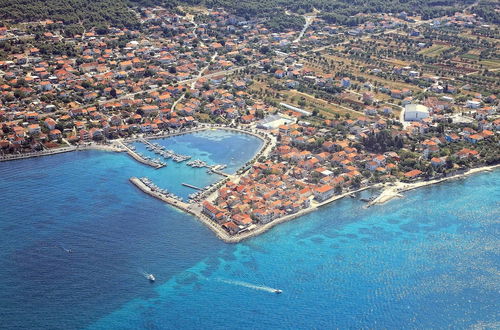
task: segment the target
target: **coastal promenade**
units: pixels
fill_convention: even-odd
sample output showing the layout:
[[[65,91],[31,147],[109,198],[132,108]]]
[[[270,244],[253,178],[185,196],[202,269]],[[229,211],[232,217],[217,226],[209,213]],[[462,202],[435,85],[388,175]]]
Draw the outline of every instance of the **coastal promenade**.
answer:
[[[63,153],[75,151],[77,149],[74,145],[69,147],[65,147],[49,150],[45,150],[37,152],[24,153],[20,154],[16,154],[0,156],[0,162],[31,158],[38,157],[46,156]]]
[[[52,149],[44,150],[43,151],[26,153],[17,154],[0,156],[0,162],[9,161],[46,156],[75,151],[94,150],[98,150],[116,152],[121,152],[126,151],[115,145],[106,145],[93,143],[89,143],[84,145],[70,146]]]

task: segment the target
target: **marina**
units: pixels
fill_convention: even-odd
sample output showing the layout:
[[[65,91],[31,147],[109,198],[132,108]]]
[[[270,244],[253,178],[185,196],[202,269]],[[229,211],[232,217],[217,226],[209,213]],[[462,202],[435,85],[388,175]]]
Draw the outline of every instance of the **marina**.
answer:
[[[146,177],[141,177],[143,178],[137,179],[139,180],[153,192],[157,193],[174,200],[181,201],[183,200],[183,198],[175,195],[176,194],[171,193],[166,189],[161,188],[154,184],[150,179]]]
[[[160,168],[168,166],[166,160],[171,160],[177,163],[184,163],[188,166],[194,168],[207,168],[206,173],[210,175],[214,174],[229,178],[232,175],[223,171],[229,166],[226,164],[210,164],[205,160],[197,158],[193,160],[193,156],[180,153],[168,148],[160,143],[151,141],[160,138],[156,136],[143,136],[138,138],[130,139],[123,143],[124,148],[132,157],[140,162],[151,166],[155,168]],[[200,128],[184,132],[160,137],[165,138],[185,135],[187,134],[205,131],[209,131],[209,127],[205,128]],[[247,131],[242,131],[243,133],[258,137],[255,134]],[[145,155],[146,152],[154,153],[158,157]],[[229,131],[239,131],[237,130],[231,130],[223,129]],[[144,149],[139,145],[145,145]],[[144,151],[137,151],[140,149]],[[233,162],[234,158],[230,161]]]
[[[153,143],[143,138],[139,140],[139,141],[145,144],[147,150],[152,152],[166,159],[171,159],[175,161],[176,162],[183,162],[187,160],[191,159],[191,156],[178,154],[176,153],[172,150],[166,150],[166,147],[163,146],[157,143]]]
[[[408,1],[162,1],[118,0],[82,1],[40,0],[28,1],[2,0],[0,34],[0,233],[0,329],[258,329],[500,329],[500,239],[500,172],[499,7],[496,0]]]
[[[128,154],[133,158],[139,162],[157,169],[167,166],[167,163],[162,161],[159,159],[151,159],[151,157],[146,156],[141,153],[137,152],[134,146],[128,143],[122,143],[123,146]]]

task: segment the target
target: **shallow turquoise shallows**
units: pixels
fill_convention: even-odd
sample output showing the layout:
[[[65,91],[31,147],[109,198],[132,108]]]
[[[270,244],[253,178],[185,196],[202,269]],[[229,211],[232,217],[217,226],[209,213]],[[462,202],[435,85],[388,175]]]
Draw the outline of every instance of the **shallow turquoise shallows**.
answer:
[[[499,327],[500,273],[500,171],[485,173],[405,193],[405,198],[367,209],[359,199],[347,198],[293,221],[283,224],[260,236],[236,245],[226,245],[196,220],[144,194],[127,181],[132,176],[147,176],[159,185],[185,197],[193,191],[179,184],[183,182],[203,186],[219,180],[219,176],[172,162],[165,168],[156,170],[140,164],[124,154],[89,151],[10,162],[0,164],[0,328],[43,329],[296,329],[366,328],[389,329]],[[205,160],[211,164],[228,164],[227,172],[234,172],[256,153],[262,142],[254,137],[222,131],[210,131],[158,142],[177,152]],[[149,283],[144,273],[154,273],[156,283]],[[283,289],[283,294],[274,294],[273,289]]]

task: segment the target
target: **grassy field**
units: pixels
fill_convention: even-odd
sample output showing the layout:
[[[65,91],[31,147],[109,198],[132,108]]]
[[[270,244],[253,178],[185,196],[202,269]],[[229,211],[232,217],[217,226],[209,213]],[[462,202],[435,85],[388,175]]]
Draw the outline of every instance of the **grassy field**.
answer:
[[[488,69],[490,70],[494,69],[496,70],[500,69],[500,59],[489,59],[487,60],[479,61],[479,65],[480,64],[484,66]]]
[[[351,118],[357,118],[363,114],[347,107],[334,104],[324,100],[315,97],[311,95],[294,90],[283,90],[278,92],[282,97],[279,98],[271,97],[272,100],[278,103],[283,102],[312,112],[315,109],[326,118],[334,118],[336,113],[341,115],[350,114]],[[250,90],[257,91],[263,90],[275,94],[277,91],[269,87],[267,83],[258,81],[254,81]],[[306,105],[299,105],[299,101],[304,102]]]
[[[337,104],[331,103],[322,99],[315,98],[314,96],[294,90],[288,91],[293,95],[297,96],[299,98],[303,97],[307,103],[315,107],[321,112],[325,113],[325,117],[331,117],[335,115],[335,112],[339,114],[344,115],[348,113],[351,115],[351,118],[356,118],[364,114],[363,113],[356,111],[345,106],[341,106]]]
[[[417,62],[404,61],[396,59],[390,58],[386,59],[381,59],[381,61],[396,66],[398,66],[402,67],[409,66],[413,64],[417,64]]]
[[[479,56],[474,54],[466,53],[468,54],[464,54],[459,57],[470,60],[479,60]]]
[[[394,81],[385,79],[378,76],[360,72],[356,67],[355,69],[351,60],[332,55],[324,55],[324,57],[330,60],[333,60],[337,62],[342,62],[347,65],[351,68],[351,73],[358,76],[361,76],[369,80],[378,82],[390,89],[400,89],[407,88],[414,91],[420,91],[421,89],[417,86],[399,81]]]
[[[451,48],[450,46],[442,45],[434,45],[430,47],[422,50],[417,53],[419,54],[430,57],[436,57],[440,55],[443,52]]]

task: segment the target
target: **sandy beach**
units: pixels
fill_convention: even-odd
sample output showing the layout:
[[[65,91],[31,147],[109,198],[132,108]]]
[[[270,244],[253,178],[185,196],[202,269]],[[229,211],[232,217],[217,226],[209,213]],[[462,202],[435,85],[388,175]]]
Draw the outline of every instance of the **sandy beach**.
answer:
[[[368,207],[371,206],[385,203],[394,198],[400,198],[404,196],[400,193],[407,191],[426,186],[431,185],[450,180],[462,178],[472,174],[481,172],[486,171],[491,171],[499,167],[500,167],[500,164],[475,168],[470,169],[466,172],[442,178],[426,181],[421,181],[413,183],[407,183],[401,182],[389,183],[385,184],[383,189],[380,195],[372,201],[367,204]]]

